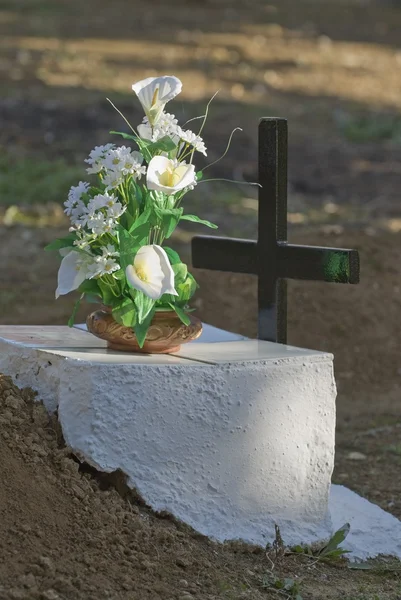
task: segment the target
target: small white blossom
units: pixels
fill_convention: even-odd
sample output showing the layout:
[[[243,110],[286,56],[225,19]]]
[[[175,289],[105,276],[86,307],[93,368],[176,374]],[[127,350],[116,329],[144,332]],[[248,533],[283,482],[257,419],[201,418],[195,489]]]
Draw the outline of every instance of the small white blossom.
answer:
[[[140,180],[142,176],[142,175],[146,175],[147,170],[145,165],[141,166],[138,166],[135,170],[134,175],[137,180]]]
[[[187,144],[191,145],[196,151],[200,152],[206,156],[206,147],[201,137],[197,135],[193,132],[189,130],[183,131],[185,130],[180,129],[179,136],[181,140]]]
[[[109,217],[104,220],[103,229],[103,233],[106,233],[115,234],[116,230],[118,226],[118,222],[116,222],[114,218],[109,218]]]
[[[132,151],[131,148],[126,148],[125,145],[111,150],[107,154],[103,163],[107,173],[106,177],[104,180],[108,186],[111,182],[112,187],[116,187],[113,183],[114,179],[119,182],[122,176],[134,175],[135,176],[143,174],[143,167],[141,167],[143,161],[143,157],[141,153],[136,151]]]
[[[120,146],[109,150],[105,156],[103,164],[107,170],[113,170],[118,169],[119,165],[124,161],[126,156],[130,155],[131,149],[124,146]]]
[[[123,183],[123,176],[121,172],[121,171],[114,170],[112,171],[108,171],[104,178],[103,177],[103,182],[105,185],[107,190],[115,189],[116,188]]]
[[[101,248],[102,252],[102,256],[106,258],[111,257],[119,257],[120,253],[118,252],[113,244],[109,244]]]
[[[69,191],[68,195],[68,199],[64,203],[65,208],[64,212],[69,216],[73,216],[76,217],[77,212],[82,211],[84,207],[84,203],[82,201],[82,195],[88,192],[90,185],[89,183],[80,181],[78,186],[72,186]]]
[[[88,204],[87,209],[88,214],[92,214],[101,209],[105,207],[108,199],[108,194],[98,194],[92,198],[91,199]]]
[[[89,267],[89,279],[97,278],[107,274],[111,274],[121,268],[117,261],[110,257],[104,256],[97,256],[94,263]]]
[[[138,126],[138,132],[141,138],[155,142],[168,135],[174,141],[179,141],[178,133],[179,131],[178,121],[173,114],[165,113],[163,111],[156,125],[152,127],[147,117],[144,117],[142,124]]]
[[[92,241],[94,241],[95,237],[93,234],[89,234],[82,230],[77,232],[78,238],[74,241],[74,245],[78,248],[82,250],[90,250],[90,245]]]
[[[107,208],[107,215],[108,217],[113,219],[117,219],[123,215],[126,210],[127,207],[122,205],[120,202],[115,202],[115,203]]]
[[[104,208],[113,207],[117,201],[117,197],[113,194],[109,194],[107,191],[103,194],[99,194],[93,197],[88,204],[87,211],[88,213],[92,214],[99,210]]]
[[[70,214],[70,218],[72,225],[74,225],[80,222],[81,217],[85,214],[86,210],[87,210],[85,205],[82,201],[78,201],[78,202],[75,207],[71,209]]]
[[[91,174],[95,173],[99,173],[103,168],[103,162],[106,155],[108,151],[114,148],[114,144],[110,143],[102,146],[97,146],[90,152],[89,157],[84,161],[91,165],[86,171]]]
[[[146,123],[147,119],[146,116],[143,121],[145,122],[137,127],[138,134],[141,138],[147,140],[154,142],[158,141],[162,136],[161,131],[157,128],[152,128],[150,124]]]
[[[90,229],[94,234],[98,235],[102,235],[104,232],[105,217],[102,213],[98,212],[99,213],[89,213],[85,215],[83,221],[83,225]]]

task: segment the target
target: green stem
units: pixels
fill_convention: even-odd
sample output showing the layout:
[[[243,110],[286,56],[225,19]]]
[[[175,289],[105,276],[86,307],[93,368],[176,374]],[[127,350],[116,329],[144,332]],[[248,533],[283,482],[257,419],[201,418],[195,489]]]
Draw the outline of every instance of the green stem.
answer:
[[[114,288],[118,285],[117,282],[112,275],[105,275],[104,277],[108,278],[107,279],[107,283],[109,284],[110,288],[111,291],[114,296],[118,298],[120,295],[119,291],[116,293],[115,294]]]
[[[109,98],[106,98],[106,99],[120,115],[122,117],[129,127],[137,137],[139,137],[138,133],[135,130],[131,125],[123,114],[113,103]]]

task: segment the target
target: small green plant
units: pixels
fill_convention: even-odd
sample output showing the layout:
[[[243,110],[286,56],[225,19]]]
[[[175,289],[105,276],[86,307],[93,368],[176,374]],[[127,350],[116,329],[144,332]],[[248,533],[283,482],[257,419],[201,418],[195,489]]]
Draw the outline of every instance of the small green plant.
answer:
[[[341,545],[349,533],[351,526],[347,523],[336,531],[327,543],[320,547],[306,546],[299,545],[291,548],[286,547],[282,538],[279,527],[275,524],[275,539],[273,543],[266,546],[266,557],[270,564],[270,568],[262,578],[261,582],[263,589],[267,589],[280,595],[288,600],[303,600],[300,589],[303,578],[292,578],[279,576],[274,572],[276,565],[286,556],[294,554],[312,559],[313,565],[321,561],[336,561],[342,558],[349,551],[341,547]]]
[[[327,544],[320,548],[314,548],[310,546],[306,546],[298,545],[292,548],[291,549],[291,553],[302,554],[314,559],[317,561],[336,561],[344,557],[344,556],[351,551],[345,549],[340,546],[349,534],[350,530],[350,525],[347,523],[334,533],[334,534],[330,539]]]
[[[262,578],[261,583],[263,589],[274,592],[288,600],[303,600],[303,599],[300,593],[300,586],[302,579],[295,580],[294,578],[284,577],[277,575],[274,571],[276,564],[281,562],[284,557],[288,552],[281,535],[280,529],[276,523],[275,528],[275,538],[272,544],[267,544],[266,549],[266,557],[270,563],[271,567]]]
[[[284,578],[276,577],[270,573],[267,573],[262,579],[262,587],[271,591],[274,591],[288,600],[290,599],[299,600],[303,600],[303,599],[300,593],[300,581],[301,580],[297,581],[291,578]]]

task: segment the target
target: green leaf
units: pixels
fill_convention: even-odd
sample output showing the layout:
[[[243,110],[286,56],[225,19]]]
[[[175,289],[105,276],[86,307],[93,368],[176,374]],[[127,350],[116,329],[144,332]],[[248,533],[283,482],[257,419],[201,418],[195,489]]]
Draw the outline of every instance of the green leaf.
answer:
[[[132,214],[133,216],[137,216],[137,208],[140,212],[142,210],[143,200],[143,192],[142,188],[139,183],[132,179],[131,178],[129,185],[129,205],[128,209]]]
[[[176,286],[176,290],[179,295],[177,301],[181,303],[189,301],[194,294],[198,286],[198,285],[194,277],[189,273],[188,273],[186,278],[184,282],[180,283]]]
[[[133,231],[132,234],[129,234],[132,243],[136,253],[137,249],[142,246],[148,244],[149,238],[150,226],[151,226],[149,222],[144,222]]]
[[[112,291],[112,286],[108,282],[103,280],[100,277],[97,281],[100,289],[103,302],[105,306],[114,306],[118,300],[118,294],[117,290]]]
[[[118,323],[122,324],[127,327],[134,327],[136,323],[136,319],[137,315],[134,303],[132,299],[127,297],[122,297],[115,305],[112,310],[112,316]]]
[[[365,562],[363,563],[350,563],[348,566],[349,569],[362,570],[371,570],[376,568],[376,566],[375,565],[370,563]]]
[[[179,284],[179,283],[183,283],[186,280],[188,272],[187,266],[183,263],[177,263],[171,266],[174,273],[174,282],[175,286]]]
[[[168,257],[171,264],[171,265],[175,265],[176,264],[181,263],[181,260],[178,253],[172,249],[168,247],[164,247],[164,249]]]
[[[101,296],[92,294],[84,294],[84,298],[85,302],[89,303],[98,304],[102,303],[102,299]]]
[[[134,221],[129,230],[129,233],[132,234],[141,226],[148,223],[151,214],[151,210],[148,206],[141,215]]]
[[[76,234],[72,232],[63,238],[61,238],[57,239],[45,246],[44,250],[47,251],[53,251],[63,249],[61,248],[72,247],[74,244],[74,242],[77,238]]]
[[[125,281],[125,273],[122,269],[116,270],[118,271],[113,272],[113,277],[119,281]]]
[[[136,323],[134,327],[135,334],[139,345],[142,348],[144,344],[149,327],[153,318],[155,311],[154,307],[149,313],[143,323]]]
[[[138,323],[141,324],[145,321],[147,317],[155,305],[155,301],[144,294],[144,293],[137,290],[134,296],[134,300],[135,306],[137,310]]]
[[[91,294],[100,296],[101,294],[100,288],[99,288],[97,280],[93,279],[88,279],[81,283],[81,284],[78,289],[79,292],[86,294]]]
[[[219,227],[209,221],[201,219],[194,215],[182,215],[180,219],[180,220],[184,220],[194,222],[205,225],[206,226],[213,229],[217,229]]]
[[[132,235],[122,227],[119,228],[120,254],[120,263],[124,273],[128,265],[131,265],[138,250],[141,246],[147,244],[148,242],[150,227],[150,223],[146,222],[141,225],[135,230],[133,235]]]
[[[334,534],[325,547],[319,552],[319,556],[324,557],[339,549],[340,544],[345,540],[348,535],[350,531],[350,524],[346,523],[338,530]],[[345,552],[343,549],[342,551],[344,554]]]
[[[179,318],[183,324],[188,325],[191,323],[189,316],[186,314],[184,310],[175,304],[173,303],[169,303],[170,307],[174,310]]]
[[[132,140],[136,142],[137,142],[137,136],[123,132],[114,131],[110,131],[109,134],[115,135],[119,135],[128,140]]]
[[[176,148],[176,144],[169,136],[165,136],[157,141],[147,145],[147,149],[153,156],[157,152],[168,152]]]
[[[199,181],[203,178],[203,173],[202,171],[198,171],[196,174],[196,180]]]
[[[179,221],[182,217],[183,208],[169,209],[165,209],[154,205],[154,215],[156,216],[157,222],[161,224],[165,238],[169,238],[175,229]]]
[[[289,591],[290,590],[294,587],[295,582],[293,579],[289,578],[285,578],[284,581],[284,589]]]
[[[84,295],[82,294],[75,303],[73,309],[72,313],[68,321],[68,325],[71,329],[74,326],[75,320],[76,315],[80,305],[81,301],[82,300]]]

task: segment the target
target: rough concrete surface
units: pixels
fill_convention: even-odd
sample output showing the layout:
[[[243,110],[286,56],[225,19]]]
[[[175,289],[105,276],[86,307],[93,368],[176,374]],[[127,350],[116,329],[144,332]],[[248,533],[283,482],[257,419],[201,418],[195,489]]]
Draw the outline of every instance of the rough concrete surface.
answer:
[[[29,372],[48,371],[53,355],[57,357],[58,386],[57,391],[58,415],[66,442],[100,470],[108,472],[121,469],[146,502],[156,511],[168,511],[200,532],[221,541],[238,538],[253,543],[264,544],[274,536],[274,524],[278,524],[289,543],[310,542],[326,538],[332,532],[328,513],[328,495],[334,458],[335,390],[331,355],[322,353],[253,342],[233,342],[232,362],[224,363],[219,355],[216,364],[197,362],[193,345],[190,360],[177,357],[159,357],[156,363],[142,363],[147,358],[132,356],[130,362],[122,362],[128,358],[96,347],[86,351],[72,340],[63,348],[55,346],[37,349],[20,340],[11,342],[12,362],[8,368],[4,357],[2,365],[3,372],[15,375],[19,369],[16,355],[20,346],[25,371],[29,363],[38,365]],[[76,330],[77,340],[91,344],[92,336]],[[34,383],[40,394],[47,383],[44,376],[40,381],[37,376]],[[224,352],[230,355],[229,342],[223,342]],[[200,354],[205,358],[202,344],[197,344]],[[211,344],[215,354],[218,344]]]

